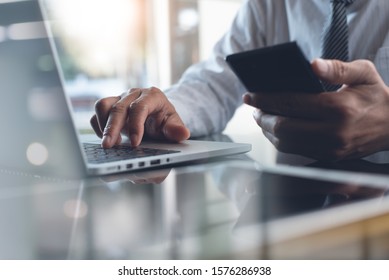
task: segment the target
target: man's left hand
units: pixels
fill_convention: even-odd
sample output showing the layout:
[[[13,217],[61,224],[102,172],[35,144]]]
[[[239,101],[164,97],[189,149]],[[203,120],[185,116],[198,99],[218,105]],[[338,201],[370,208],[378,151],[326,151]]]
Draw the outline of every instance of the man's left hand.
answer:
[[[246,93],[243,98],[245,103],[257,108],[254,112],[254,119],[262,129],[264,134],[279,151],[301,155],[320,160],[338,160],[360,158],[379,151],[389,150],[389,90],[375,68],[374,64],[366,60],[358,60],[348,63],[335,60],[327,60],[317,59],[312,62],[312,67],[319,79],[334,84],[344,84],[337,92],[324,92],[316,94],[298,93]]]

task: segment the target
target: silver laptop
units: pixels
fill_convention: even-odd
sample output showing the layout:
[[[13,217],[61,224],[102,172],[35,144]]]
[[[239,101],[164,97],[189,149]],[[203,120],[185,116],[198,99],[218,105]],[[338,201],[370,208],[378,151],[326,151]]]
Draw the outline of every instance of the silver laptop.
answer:
[[[31,1],[18,1],[0,2],[0,87],[2,99],[0,103],[1,125],[0,168],[5,169],[12,169],[35,174],[78,177],[88,175],[100,175],[174,164],[202,159],[246,152],[251,149],[251,145],[224,142],[198,141],[186,141],[177,144],[159,143],[143,143],[139,148],[133,149],[127,144],[111,149],[101,149],[99,138],[91,139],[86,143],[81,143],[82,138],[78,134],[73,122],[71,114],[72,110],[70,102],[65,92],[61,70],[59,66],[55,41],[43,19],[42,2]]]

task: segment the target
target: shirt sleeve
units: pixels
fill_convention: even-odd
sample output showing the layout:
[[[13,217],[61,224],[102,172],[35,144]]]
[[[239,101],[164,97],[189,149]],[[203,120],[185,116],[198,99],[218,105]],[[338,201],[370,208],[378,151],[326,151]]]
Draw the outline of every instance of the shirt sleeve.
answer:
[[[225,61],[225,57],[229,54],[241,51],[260,47],[264,45],[263,23],[264,15],[264,10],[259,9],[261,6],[253,4],[256,1],[246,1],[239,10],[229,30],[214,47],[213,52],[209,59],[192,66],[185,72],[179,82],[168,89],[165,92],[170,101],[175,107],[186,126],[190,129],[192,137],[196,137],[206,135],[213,133],[221,132],[233,115],[236,109],[242,102],[242,95],[245,91],[244,87],[229,68]]]

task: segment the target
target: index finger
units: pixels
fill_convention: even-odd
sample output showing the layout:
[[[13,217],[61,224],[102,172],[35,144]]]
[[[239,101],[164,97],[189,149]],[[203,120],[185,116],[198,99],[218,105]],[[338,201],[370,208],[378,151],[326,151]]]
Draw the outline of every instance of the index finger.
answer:
[[[139,97],[141,93],[141,89],[132,89],[129,94],[123,97],[117,102],[112,106],[103,132],[102,147],[105,148],[110,148],[117,143],[120,136],[121,131],[125,125],[128,113],[127,109],[131,103]]]
[[[143,89],[142,94],[138,99],[131,103],[128,113],[128,124],[126,128],[132,144],[134,146],[139,145],[144,134],[146,134],[155,139],[166,139],[178,142],[189,138],[190,133],[175,110],[173,106],[159,89],[152,87],[151,88]]]

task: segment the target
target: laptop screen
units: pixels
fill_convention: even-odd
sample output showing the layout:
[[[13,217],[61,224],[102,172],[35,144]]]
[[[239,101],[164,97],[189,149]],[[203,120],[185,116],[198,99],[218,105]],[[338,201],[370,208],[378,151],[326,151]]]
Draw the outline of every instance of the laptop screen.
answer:
[[[0,4],[0,66],[0,90],[2,94],[3,100],[0,104],[2,133],[3,137],[0,152],[0,167],[5,168],[12,168],[30,173],[65,174],[83,173],[82,162],[66,100],[61,83],[46,30],[38,1],[13,1]]]

